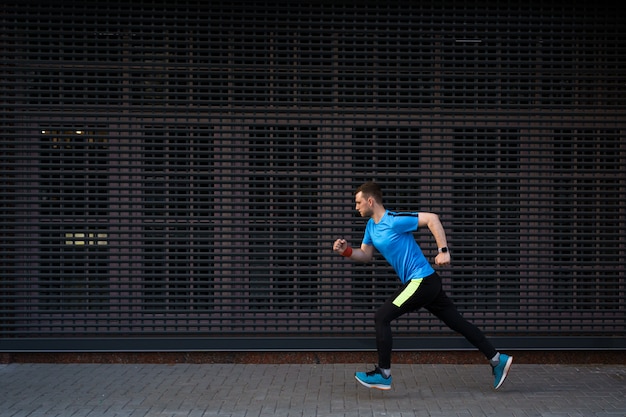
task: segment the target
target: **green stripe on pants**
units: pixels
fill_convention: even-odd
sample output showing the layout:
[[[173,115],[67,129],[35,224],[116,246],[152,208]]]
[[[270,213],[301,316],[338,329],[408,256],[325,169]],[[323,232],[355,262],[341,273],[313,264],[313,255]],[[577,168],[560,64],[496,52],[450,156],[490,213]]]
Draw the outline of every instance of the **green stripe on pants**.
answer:
[[[411,280],[404,290],[394,299],[393,304],[397,307],[401,307],[409,298],[413,296],[418,289],[423,279],[417,279]]]

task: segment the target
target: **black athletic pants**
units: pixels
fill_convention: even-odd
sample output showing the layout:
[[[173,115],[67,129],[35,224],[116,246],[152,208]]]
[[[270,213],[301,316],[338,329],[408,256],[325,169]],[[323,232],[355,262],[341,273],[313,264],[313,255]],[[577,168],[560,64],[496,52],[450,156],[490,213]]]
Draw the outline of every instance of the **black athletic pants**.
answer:
[[[421,280],[413,280],[405,284],[378,309],[375,315],[376,340],[379,359],[378,367],[385,369],[391,368],[392,339],[391,322],[405,313],[415,311],[423,307],[440,319],[451,329],[461,334],[489,359],[493,358],[497,353],[494,347],[479,329],[462,317],[451,300],[447,296],[442,288],[441,278],[437,273],[433,274]]]

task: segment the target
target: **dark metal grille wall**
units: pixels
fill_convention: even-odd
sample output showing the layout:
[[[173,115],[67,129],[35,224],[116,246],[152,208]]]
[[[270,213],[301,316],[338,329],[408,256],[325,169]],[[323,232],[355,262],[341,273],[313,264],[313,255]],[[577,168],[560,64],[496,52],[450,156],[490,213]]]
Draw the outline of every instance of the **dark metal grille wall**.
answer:
[[[340,236],[359,246],[365,222],[355,215],[352,190],[366,179],[382,182],[388,209],[439,212],[446,228],[453,256],[453,266],[441,270],[447,289],[465,315],[504,346],[626,348],[626,140],[626,24],[616,7],[597,2],[550,2],[535,9],[515,1],[475,7],[469,2],[347,6],[341,4],[275,6],[270,3],[189,2],[166,8],[152,2],[47,3],[5,2],[1,5],[2,75],[0,237],[0,350],[113,349],[356,349],[370,346],[373,310],[396,285],[396,277],[381,258],[369,265],[355,265],[331,253],[331,241]],[[467,347],[425,312],[418,312],[397,321],[398,348],[414,349]],[[435,242],[426,230],[415,233],[426,253],[435,256]]]

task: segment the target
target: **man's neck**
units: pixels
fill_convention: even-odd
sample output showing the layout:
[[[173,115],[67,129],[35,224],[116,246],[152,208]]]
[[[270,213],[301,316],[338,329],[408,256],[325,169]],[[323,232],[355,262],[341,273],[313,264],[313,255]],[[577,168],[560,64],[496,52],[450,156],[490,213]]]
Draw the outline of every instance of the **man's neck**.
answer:
[[[374,209],[374,214],[373,212],[372,218],[377,225],[385,214],[387,212],[386,211],[385,207],[381,205],[377,205]]]

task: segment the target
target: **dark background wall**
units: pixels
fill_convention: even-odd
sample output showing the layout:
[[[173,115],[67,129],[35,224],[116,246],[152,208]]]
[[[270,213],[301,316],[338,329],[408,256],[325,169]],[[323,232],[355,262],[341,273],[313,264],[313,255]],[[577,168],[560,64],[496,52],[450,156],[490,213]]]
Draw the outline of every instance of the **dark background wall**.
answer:
[[[516,349],[556,348],[617,349],[626,348],[626,140],[626,24],[616,4],[584,1],[547,2],[535,7],[524,2],[431,2],[349,5],[345,3],[185,2],[167,8],[153,2],[70,3],[4,2],[0,8],[2,55],[0,242],[0,351],[127,350],[355,350],[372,348],[372,312],[398,282],[382,258],[368,265],[355,265],[331,253],[331,242],[340,236],[359,246],[365,224],[354,212],[352,190],[367,179],[382,183],[387,207],[399,211],[435,211],[442,217],[452,252],[453,265],[441,270],[447,289],[465,315],[503,346]],[[467,345],[423,311],[396,321],[397,349],[466,349]],[[435,257],[435,242],[426,230],[415,234],[428,257]]]

